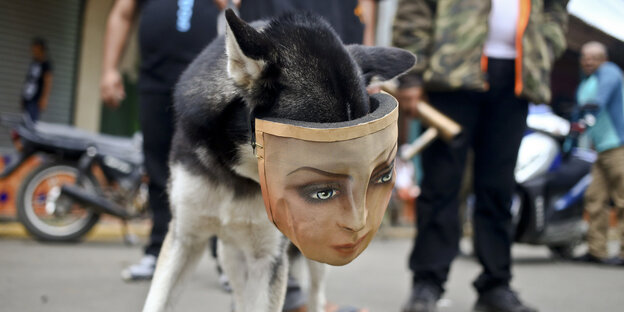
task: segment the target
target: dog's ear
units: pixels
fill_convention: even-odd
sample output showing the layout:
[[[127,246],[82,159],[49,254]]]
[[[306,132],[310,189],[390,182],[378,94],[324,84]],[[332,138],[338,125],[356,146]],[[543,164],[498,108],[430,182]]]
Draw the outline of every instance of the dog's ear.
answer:
[[[266,61],[272,47],[270,40],[264,35],[239,18],[230,8],[225,13],[227,24],[225,39],[226,41],[226,51],[228,59],[228,66],[227,64],[228,75],[234,80],[236,84],[246,87],[251,86],[260,76],[266,64]]]
[[[416,56],[408,51],[402,49],[389,47],[373,47],[354,44],[355,45],[347,45],[347,50],[354,59],[361,69],[365,80],[366,85],[369,85],[373,77],[378,77],[381,81],[389,80],[407,71],[413,67],[416,61]]]

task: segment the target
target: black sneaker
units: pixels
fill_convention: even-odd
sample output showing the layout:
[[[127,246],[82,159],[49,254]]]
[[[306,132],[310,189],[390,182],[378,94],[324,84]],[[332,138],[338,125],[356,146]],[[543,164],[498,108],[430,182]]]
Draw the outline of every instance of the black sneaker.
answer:
[[[605,258],[607,259],[600,258],[595,256],[590,253],[587,253],[583,255],[575,258],[573,259],[576,261],[581,262],[598,264],[613,265],[618,265],[619,263],[619,258]]]
[[[441,295],[441,289],[437,286],[431,283],[415,283],[412,288],[410,298],[404,306],[402,310],[404,312],[433,312],[437,311],[436,304],[439,299]]]
[[[586,253],[581,256],[577,257],[574,258],[575,261],[584,262],[599,263],[601,259],[589,253]]]
[[[508,286],[499,286],[480,294],[477,302],[474,308],[473,312],[537,312],[537,310],[527,306],[522,303],[515,292],[511,290]]]
[[[613,257],[611,258],[605,259],[604,258],[603,263],[607,265],[620,266],[624,266],[624,258],[618,257]]]

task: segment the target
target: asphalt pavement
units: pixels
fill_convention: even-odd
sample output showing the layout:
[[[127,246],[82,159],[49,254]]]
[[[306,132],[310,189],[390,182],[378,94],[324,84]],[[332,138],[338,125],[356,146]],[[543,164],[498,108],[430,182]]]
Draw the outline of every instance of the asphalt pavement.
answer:
[[[120,271],[140,258],[142,247],[125,245],[120,238],[90,239],[84,242],[71,244],[44,244],[22,236],[8,236],[0,234],[0,311],[60,311],[65,312],[82,311],[140,311],[149,287],[149,282],[124,283],[120,277]],[[512,285],[524,300],[542,311],[591,312],[624,310],[624,268],[580,264],[552,260],[546,248],[520,245],[513,248],[514,268],[514,280]],[[330,268],[326,295],[330,301],[338,304],[368,308],[370,312],[381,311],[398,312],[409,292],[410,276],[407,266],[407,257],[412,245],[411,239],[397,235],[383,235],[377,237],[360,257],[346,266]],[[175,311],[231,311],[231,297],[219,287],[214,261],[207,252],[197,269],[176,297]],[[453,264],[446,293],[439,303],[439,312],[470,311],[477,297],[470,283],[478,275],[480,268],[477,262],[469,257],[459,257]]]

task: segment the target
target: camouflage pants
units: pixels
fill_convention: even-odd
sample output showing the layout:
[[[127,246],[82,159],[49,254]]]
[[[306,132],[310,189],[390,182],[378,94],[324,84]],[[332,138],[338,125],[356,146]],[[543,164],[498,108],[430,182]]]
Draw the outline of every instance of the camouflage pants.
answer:
[[[608,238],[609,222],[610,198],[613,202],[617,213],[618,221],[618,232],[620,235],[620,257],[624,258],[624,146],[599,153],[598,157],[592,168],[592,181],[585,194],[585,209],[589,215],[589,227],[587,239],[589,247],[589,253],[600,258],[608,258],[607,242]]]

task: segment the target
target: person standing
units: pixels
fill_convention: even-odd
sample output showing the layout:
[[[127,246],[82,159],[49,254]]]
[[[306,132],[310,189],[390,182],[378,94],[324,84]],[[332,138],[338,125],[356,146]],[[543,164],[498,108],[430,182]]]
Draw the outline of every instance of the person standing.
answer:
[[[241,0],[240,11],[240,17],[247,21],[252,21],[270,18],[287,12],[300,11],[308,11],[321,16],[331,25],[343,42],[345,44],[355,44],[374,45],[375,39],[375,31],[378,0],[317,0],[313,1],[307,0]]]
[[[566,1],[522,0],[440,0],[400,0],[394,27],[394,45],[412,51],[417,57],[417,63],[411,72],[400,80],[406,84],[412,75],[421,75],[432,106],[462,125],[464,140],[452,147],[438,140],[422,152],[423,179],[417,205],[417,222],[418,232],[409,260],[409,266],[413,274],[413,282],[410,296],[402,311],[436,311],[436,302],[441,297],[451,264],[458,252],[460,231],[458,195],[469,147],[474,150],[474,189],[476,200],[473,220],[475,253],[484,270],[473,284],[479,294],[474,311],[536,311],[523,303],[510,287],[511,276],[511,197],[515,182],[514,171],[519,147],[526,125],[528,102],[547,103],[551,100],[550,73],[555,58],[564,52],[566,46],[564,33],[567,22]],[[411,92],[410,87],[399,88],[399,93]]]
[[[609,225],[609,200],[613,201],[620,224],[624,225],[624,97],[622,72],[615,63],[608,62],[607,51],[604,45],[598,42],[593,41],[584,44],[581,50],[580,64],[584,77],[577,90],[577,100],[578,108],[582,109],[586,104],[595,104],[598,108],[596,115],[596,123],[587,130],[598,156],[591,170],[592,181],[585,193],[585,208],[589,217],[589,226],[587,237],[589,249],[586,254],[577,259],[582,261],[607,264],[624,265],[624,233],[622,233],[620,254],[614,258],[609,258],[607,246]]]
[[[118,66],[133,23],[139,17],[140,76],[138,81],[140,113],[140,124],[143,135],[143,149],[147,174],[149,178],[149,209],[151,210],[153,223],[148,244],[140,262],[127,268],[122,271],[122,279],[129,280],[151,279],[154,273],[156,261],[166,234],[171,215],[166,187],[169,174],[168,159],[174,128],[173,120],[174,116],[172,92],[180,75],[187,66],[217,34],[217,18],[221,8],[225,7],[227,0],[116,0],[108,18],[105,38],[101,80],[100,87],[102,100],[110,108],[117,108],[125,96],[122,79]]]
[[[45,40],[41,38],[33,38],[31,46],[32,60],[29,66],[23,87],[21,100],[22,108],[30,117],[34,121],[38,120],[41,112],[45,110],[48,104],[52,83],[52,65],[48,58],[47,47]]]

